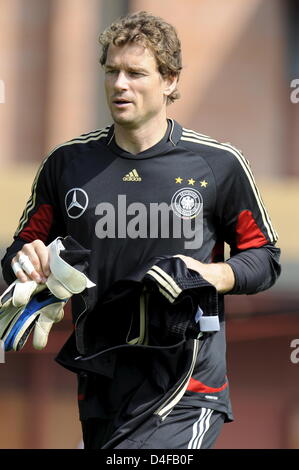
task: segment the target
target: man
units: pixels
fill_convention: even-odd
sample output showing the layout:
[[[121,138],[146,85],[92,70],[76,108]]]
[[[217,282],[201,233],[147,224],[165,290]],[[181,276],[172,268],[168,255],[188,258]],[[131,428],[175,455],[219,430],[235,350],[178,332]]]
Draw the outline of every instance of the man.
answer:
[[[117,410],[123,406],[125,396],[118,386],[130,381],[130,371],[119,356],[112,380],[109,374],[79,374],[79,404],[85,448],[129,447],[148,448],[208,448],[213,445],[224,421],[232,420],[226,372],[223,294],[253,294],[273,286],[280,272],[279,249],[274,247],[277,237],[257,189],[247,160],[233,147],[187,129],[167,117],[167,106],[179,97],[177,86],[182,66],[180,43],[174,28],[163,20],[143,11],[118,20],[100,36],[102,53],[100,61],[104,68],[106,97],[114,125],[81,136],[56,148],[43,162],[34,182],[31,196],[24,211],[13,242],[2,261],[3,273],[7,282],[12,282],[16,277],[24,283],[31,279],[44,284],[50,273],[47,245],[56,237],[70,235],[92,254],[87,275],[96,285],[88,294],[88,307],[84,319],[97,313],[106,292],[117,281],[125,278],[138,267],[146,271],[153,257],[176,257],[185,263],[187,277],[197,273],[218,291],[220,329],[209,336],[196,358],[196,364],[178,402],[144,434],[144,424],[131,427],[125,440],[111,438],[117,429],[116,420]],[[77,337],[77,353],[85,355],[89,337],[80,343],[85,334],[81,301],[74,296],[72,305]],[[224,263],[224,241],[230,245],[231,257]],[[136,408],[131,390],[129,404]],[[132,382],[135,369],[132,364]],[[103,383],[108,384],[103,393]]]

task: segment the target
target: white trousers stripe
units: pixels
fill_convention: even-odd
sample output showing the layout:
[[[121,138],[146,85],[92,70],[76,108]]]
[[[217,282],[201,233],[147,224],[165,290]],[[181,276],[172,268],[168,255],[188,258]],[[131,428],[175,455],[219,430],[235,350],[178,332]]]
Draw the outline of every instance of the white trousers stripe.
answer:
[[[188,444],[188,449],[198,449],[201,447],[203,439],[210,426],[210,418],[214,410],[210,409],[203,408],[202,407],[200,416],[198,420],[197,419],[193,425],[192,431],[193,429],[192,437]]]

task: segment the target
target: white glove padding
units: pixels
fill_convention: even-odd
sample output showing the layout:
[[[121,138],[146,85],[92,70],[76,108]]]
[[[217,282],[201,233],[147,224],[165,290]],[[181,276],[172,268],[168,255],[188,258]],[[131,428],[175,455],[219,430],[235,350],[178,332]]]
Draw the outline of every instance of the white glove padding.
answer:
[[[85,274],[66,262],[60,255],[62,251],[66,249],[70,243],[70,236],[65,239],[57,238],[48,246],[49,254],[49,263],[51,273],[45,284],[39,284],[33,281],[22,282],[18,280],[14,281],[5,291],[0,297],[0,307],[7,307],[11,304],[16,307],[25,306],[34,294],[39,292],[47,286],[54,295],[60,299],[70,298],[74,294],[80,293],[86,288],[94,287],[96,285],[90,281]],[[70,255],[76,252],[73,248]],[[66,246],[62,243],[63,240]]]
[[[11,305],[15,307],[20,307],[26,305],[29,301],[33,294],[45,289],[45,284],[38,284],[34,281],[23,282],[16,280],[10,285],[0,297],[0,307],[6,308]]]
[[[61,321],[64,314],[63,308],[72,295],[82,292],[87,288],[95,286],[85,274],[66,262],[59,254],[65,249],[69,259],[74,261],[75,265],[82,269],[82,259],[86,258],[87,250],[82,249],[70,236],[65,239],[58,238],[49,245],[49,261],[51,272],[46,284],[38,284],[34,281],[21,282],[17,280],[9,286],[0,298],[0,337],[4,342],[5,351],[12,349],[21,350],[34,326],[33,346],[37,349],[41,349],[46,346],[49,333],[54,323]]]
[[[75,262],[74,255],[76,255],[79,251],[76,245],[70,246],[76,242],[68,237],[64,240],[58,238],[49,245],[49,262],[51,274],[46,283],[49,289],[59,298],[64,298],[70,294],[76,294],[81,292],[86,288],[94,287],[96,285],[89,280],[85,274],[79,270],[77,265],[73,266],[72,261]],[[63,258],[64,253],[68,248],[69,262],[66,262]]]
[[[13,350],[17,351],[23,348],[32,330],[34,329],[33,342],[34,348],[41,349],[45,347],[47,343],[49,333],[54,323],[62,320],[64,313],[63,307],[67,302],[56,298],[45,286],[43,290],[33,295],[27,305],[20,307],[15,307],[11,304],[5,309],[2,308],[0,312],[0,337],[4,342],[4,347],[5,351]]]

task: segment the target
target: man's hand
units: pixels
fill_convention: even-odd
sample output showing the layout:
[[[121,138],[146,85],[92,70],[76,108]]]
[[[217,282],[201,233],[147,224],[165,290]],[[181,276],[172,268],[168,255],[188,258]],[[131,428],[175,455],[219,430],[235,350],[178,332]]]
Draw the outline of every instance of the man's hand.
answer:
[[[16,276],[21,282],[25,282],[29,280],[33,280],[39,283],[45,283],[47,279],[50,274],[49,261],[49,253],[47,248],[44,243],[40,240],[36,240],[31,243],[24,244],[22,248],[16,255],[12,260],[11,266]]]
[[[96,285],[85,275],[90,251],[85,249],[71,237],[58,237],[46,248],[50,274],[45,283],[38,283],[32,279],[22,282],[18,279],[12,283],[0,297],[0,338],[4,343],[5,351],[13,350],[17,351],[23,348],[32,330],[34,331],[33,338],[33,345],[37,350],[46,347],[49,333],[54,323],[61,321],[64,313],[63,309],[66,303],[74,294],[78,294]],[[28,277],[33,275],[29,269],[32,260],[27,256],[22,264],[25,272],[30,271]],[[30,249],[38,245],[37,252],[40,253],[40,244],[32,243],[24,252],[31,253]],[[16,258],[21,263],[19,252]]]
[[[207,281],[211,284],[215,286],[218,292],[223,294],[233,289],[235,283],[235,279],[233,271],[229,264],[225,263],[209,263],[205,264],[191,257],[181,255],[174,256],[181,258],[185,263],[188,268],[193,270],[197,272]]]

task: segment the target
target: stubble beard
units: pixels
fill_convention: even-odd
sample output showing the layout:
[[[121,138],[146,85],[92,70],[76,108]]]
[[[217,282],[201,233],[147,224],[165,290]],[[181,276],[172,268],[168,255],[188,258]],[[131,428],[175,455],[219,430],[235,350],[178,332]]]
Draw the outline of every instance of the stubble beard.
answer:
[[[123,128],[128,129],[133,129],[137,128],[140,120],[135,116],[127,116],[116,113],[111,110],[111,115],[114,122],[116,124]]]

